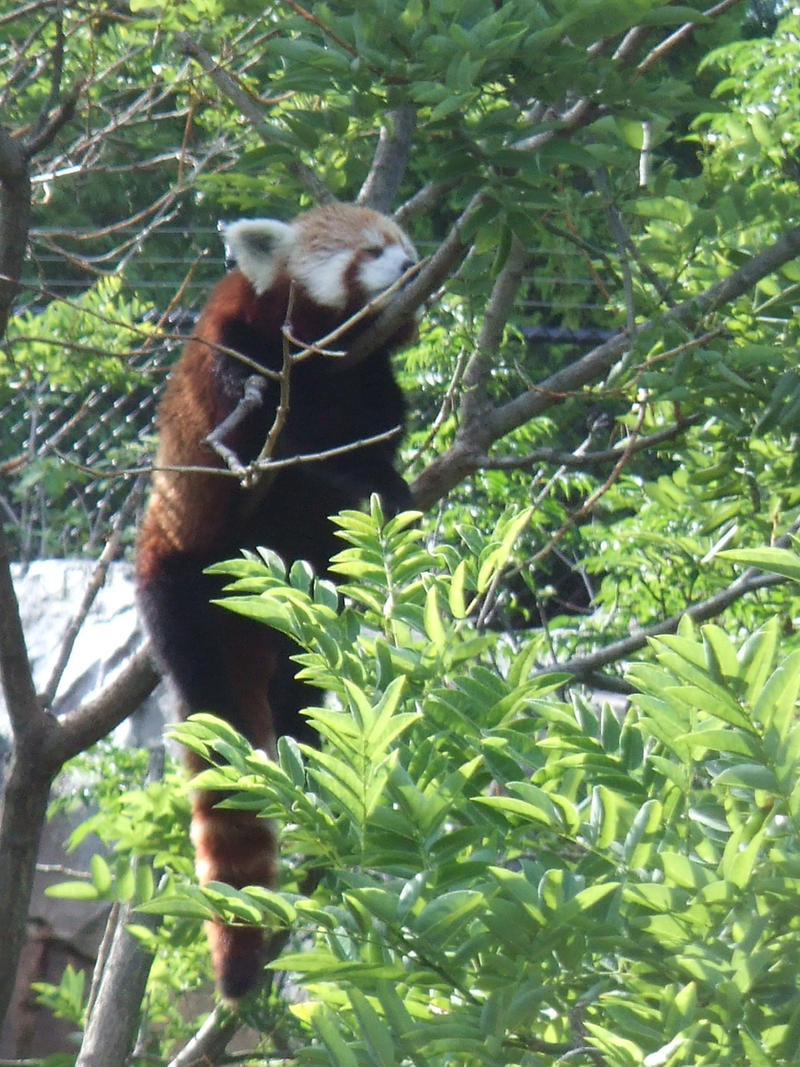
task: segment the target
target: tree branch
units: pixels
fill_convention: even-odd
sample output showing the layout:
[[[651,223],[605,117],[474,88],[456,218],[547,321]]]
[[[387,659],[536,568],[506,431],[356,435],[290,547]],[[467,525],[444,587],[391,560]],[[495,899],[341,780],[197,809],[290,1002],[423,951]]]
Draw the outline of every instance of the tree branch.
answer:
[[[426,212],[439,203],[458,183],[452,180],[445,182],[430,183],[423,186],[397,209],[393,216],[400,226],[406,227],[412,219]]]
[[[14,739],[14,748],[0,803],[0,925],[4,940],[4,961],[0,971],[0,1019],[5,1018],[12,994],[19,955],[24,939],[27,915],[42,827],[45,818],[50,786],[55,770],[41,759],[41,750],[54,721],[42,710],[37,698],[29,665],[17,600],[11,579],[9,558],[4,535],[0,525],[0,675]]]
[[[49,764],[59,766],[102,738],[140,707],[159,682],[161,675],[151,659],[149,646],[145,645],[130,657],[102,690],[76,710],[59,717],[54,723],[55,728],[47,740],[43,756]]]
[[[228,71],[185,32],[179,32],[175,37],[181,52],[193,58],[217,87],[239,110],[249,121],[254,131],[268,147],[275,143],[275,135],[263,118],[261,110],[248,93],[243,90]],[[317,203],[331,202],[334,198],[330,192],[311,169],[299,161],[293,161],[288,168]]]
[[[669,426],[650,434],[623,441],[617,447],[589,452],[566,452],[553,448],[541,447],[521,456],[507,456],[495,458],[488,456],[483,457],[480,463],[481,469],[502,470],[511,470],[522,469],[541,464],[549,464],[580,470],[594,466],[601,466],[608,463],[617,463],[623,451],[628,451],[631,455],[654,447],[667,441],[675,439],[683,430],[700,422],[703,416],[699,413],[684,418]]]
[[[209,1067],[220,1062],[230,1041],[236,1032],[242,1025],[242,1019],[234,1009],[225,1005],[218,1005],[189,1042],[176,1055],[170,1062],[169,1067]]]
[[[601,379],[630,347],[631,342],[626,332],[620,332],[573,363],[545,379],[513,400],[492,411],[481,425],[471,425],[469,437],[459,434],[452,446],[425,469],[416,480],[412,488],[416,505],[424,511],[480,466],[482,457],[493,443],[531,419],[537,417],[585,386]],[[761,280],[800,254],[800,227],[795,227],[769,247],[756,255],[729,276],[705,291],[639,326],[639,332],[654,328],[664,329],[674,323],[690,328],[750,290]]]
[[[789,581],[783,575],[766,574],[755,568],[749,568],[741,576],[725,589],[704,600],[688,606],[685,610],[659,622],[643,628],[638,632],[586,655],[575,657],[562,663],[556,663],[533,673],[534,677],[556,671],[569,673],[579,681],[609,665],[626,659],[644,647],[650,638],[675,633],[682,618],[687,617],[698,624],[716,617],[738,600],[750,593]]]
[[[76,106],[85,85],[84,81],[78,81],[59,106],[50,113],[32,138],[26,143],[26,153],[30,159],[52,141],[58,132],[74,115]]]
[[[57,660],[41,698],[43,706],[50,709],[55,699],[57,690],[81,628],[100,589],[104,586],[110,564],[118,553],[124,527],[130,521],[134,510],[138,504],[145,485],[144,477],[140,475],[126,498],[115,519],[113,528],[94,570],[77,612],[70,622],[63,637]]]
[[[0,673],[13,733],[14,749],[4,786],[0,816],[0,925],[4,938],[3,965],[0,969],[0,1019],[7,1013],[23,941],[38,852],[52,781],[65,761],[99,739],[141,705],[160,677],[151,663],[146,648],[130,659],[112,682],[97,697],[59,721],[41,708],[32,680],[4,537],[0,528]]]
[[[86,1026],[75,1067],[107,1067],[111,1064],[127,1064],[135,1044],[147,981],[152,963],[152,956],[126,928],[132,921],[154,933],[161,923],[161,915],[137,911],[134,904],[128,901],[112,909],[107,929],[113,929],[108,952],[98,956],[86,1018]],[[147,783],[163,778],[164,749],[151,749]],[[138,856],[133,863],[139,867],[148,861]]]
[[[486,388],[490,373],[491,360],[500,344],[521,283],[523,271],[530,255],[518,239],[514,236],[505,264],[495,280],[487,305],[473,355],[468,362],[463,377],[464,396],[461,407],[461,431],[466,439],[472,437],[474,428],[482,424],[490,408]]]
[[[401,108],[387,114],[388,123],[381,127],[378,143],[370,171],[357,197],[357,202],[384,213],[391,212],[404,176],[412,144],[416,123],[416,111],[411,108]]]
[[[0,339],[5,335],[19,284],[29,233],[31,189],[28,159],[21,143],[10,136],[4,129],[0,128]]]
[[[699,23],[687,22],[653,48],[637,67],[637,73],[642,74],[646,72],[694,31]],[[741,0],[721,0],[721,2],[708,9],[704,14],[705,19],[712,19],[717,18],[741,2]]]

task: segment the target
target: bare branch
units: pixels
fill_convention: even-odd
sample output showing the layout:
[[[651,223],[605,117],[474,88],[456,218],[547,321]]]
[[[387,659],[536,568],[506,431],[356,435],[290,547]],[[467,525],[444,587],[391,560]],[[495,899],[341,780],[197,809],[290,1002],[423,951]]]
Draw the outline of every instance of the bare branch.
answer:
[[[390,440],[401,433],[402,427],[398,425],[383,432],[315,453],[303,453],[280,459],[267,458],[254,464],[254,468],[259,471],[275,470],[298,465],[326,460],[350,453],[375,444]]]
[[[579,129],[589,125],[605,113],[603,107],[592,98],[581,98],[561,115],[559,125],[518,141],[514,148],[525,151],[536,151],[551,140],[569,135]],[[637,68],[637,75],[642,74],[653,66],[696,28],[697,23],[687,23],[651,51]],[[647,34],[646,28],[633,27],[626,35],[613,57],[618,67],[628,67],[635,52]],[[705,19],[715,19],[741,1],[739,0],[723,0],[704,13]],[[590,54],[596,54],[604,49],[608,42],[604,40],[597,43],[589,50]]]
[[[411,108],[401,108],[387,114],[387,123],[381,128],[377,147],[369,173],[357,197],[357,202],[384,213],[390,212],[402,183],[412,144],[416,123],[416,111]]]
[[[650,638],[675,633],[682,618],[687,617],[698,624],[716,617],[733,604],[750,593],[789,581],[783,575],[767,574],[750,567],[727,588],[704,600],[688,606],[684,611],[644,628],[631,636],[604,646],[597,651],[540,669],[534,676],[549,673],[554,670],[563,671],[580,680],[605,667],[627,659],[646,645]]]
[[[243,1019],[235,1009],[226,1005],[219,1005],[189,1042],[170,1062],[169,1067],[208,1067],[225,1062],[225,1050],[232,1037],[243,1023]],[[278,958],[289,940],[289,931],[279,930],[270,935],[265,944],[265,964]],[[312,871],[300,887],[301,894],[311,895],[322,876],[323,871]],[[269,989],[273,980],[273,971],[266,971],[263,980],[263,987]]]
[[[170,1062],[169,1067],[210,1067],[219,1063],[229,1042],[242,1024],[241,1018],[234,1009],[225,1005],[218,1005],[189,1042]]]
[[[657,446],[667,441],[675,439],[684,430],[700,422],[703,416],[699,413],[682,419],[666,428],[647,435],[627,439],[614,448],[591,452],[566,452],[553,448],[539,448],[521,456],[507,456],[495,458],[486,455],[480,462],[481,469],[506,470],[525,469],[535,465],[544,464],[558,465],[564,468],[581,469],[618,462],[623,449],[630,448],[630,453],[634,454]]]
[[[16,598],[11,581],[7,548],[0,528],[0,673],[14,736],[13,754],[6,779],[0,812],[0,927],[4,934],[4,965],[0,969],[0,1018],[5,1017],[13,989],[13,983],[23,939],[42,827],[44,822],[52,779],[66,760],[100,738],[132,712],[153,689],[159,677],[145,649],[131,659],[107,688],[77,711],[57,720],[42,710],[33,685]]]
[[[294,0],[283,0],[289,7],[311,24],[317,26],[330,39],[354,58],[358,58],[358,53],[355,47],[339,36],[317,16],[303,7]]]
[[[159,682],[160,673],[151,660],[149,646],[145,645],[130,657],[106,686],[79,708],[56,719],[57,729],[49,738],[44,754],[48,763],[60,765],[102,738],[140,707]]]
[[[522,274],[529,258],[528,252],[515,237],[512,241],[506,263],[495,281],[486,309],[474,353],[466,367],[463,380],[464,396],[461,409],[462,425],[460,432],[467,438],[471,435],[473,427],[482,423],[490,406],[486,389],[491,369],[491,359],[501,342],[522,278]]]
[[[15,974],[22,945],[40,838],[48,801],[50,785],[56,768],[42,757],[42,747],[54,725],[53,720],[44,713],[37,699],[29,665],[16,596],[11,579],[9,559],[5,538],[0,523],[0,676],[13,733],[14,747],[0,806],[0,925],[4,939],[4,963],[0,970],[0,1019],[5,1017],[13,990]]]
[[[5,335],[21,275],[29,229],[31,190],[28,162],[23,146],[0,127],[0,339]]]
[[[621,332],[568,366],[550,376],[518,397],[490,413],[482,425],[474,424],[469,437],[459,436],[449,450],[436,459],[417,479],[412,489],[417,506],[425,510],[476,469],[490,445],[529,420],[538,416],[585,386],[602,378],[629,348],[631,343],[627,333]],[[800,254],[800,227],[796,227],[714,286],[639,327],[640,332],[646,329],[665,328],[677,322],[689,329],[750,290],[761,280]]]
[[[637,73],[642,74],[646,72],[679,44],[697,28],[698,24],[693,22],[687,22],[655,47],[651,51],[640,63],[637,68]],[[721,0],[721,2],[708,9],[704,14],[705,19],[713,19],[718,17],[739,4],[742,0]]]
[[[9,555],[3,531],[0,525],[0,674],[6,706],[15,740],[22,741],[29,736],[35,736],[49,728],[49,718],[45,714],[38,699],[32,678],[17,600],[11,576]]]
[[[42,104],[36,126],[36,136],[44,129],[48,121],[48,116],[57,106],[61,93],[63,71],[64,47],[63,9],[61,2],[54,5],[55,41],[49,53],[50,77],[50,85],[47,100]]]
[[[697,624],[716,617],[733,604],[752,592],[788,582],[786,576],[749,567],[726,588],[704,600],[688,606],[684,611],[644,628],[632,635],[587,655],[576,657],[557,665],[557,669],[572,674],[578,679],[588,677],[596,671],[613,663],[625,660],[645,646],[649,639],[675,632],[684,615]],[[800,527],[800,520],[795,520],[784,533],[773,542],[774,547],[787,548],[792,545]],[[536,672],[537,675],[552,672],[553,666]]]
[[[16,743],[3,785],[3,794],[0,806],[0,927],[3,932],[3,964],[0,968],[0,1020],[5,1018],[11,1001],[19,958],[23,943],[42,829],[45,821],[54,768],[45,766],[40,757],[44,729],[35,734],[28,733]]]
[[[463,258],[469,246],[469,242],[465,232],[485,199],[485,193],[478,193],[471,200],[460,216],[452,226],[446,238],[413,279],[398,292],[368,330],[351,346],[339,365],[347,367],[359,362],[378,349],[406,321],[411,313],[446,280],[456,264]]]
[[[140,475],[117,514],[112,531],[97,563],[78,610],[68,626],[62,641],[57,660],[41,698],[43,705],[50,708],[55,698],[56,693],[79,632],[99,591],[104,585],[110,564],[118,554],[123,530],[139,501],[145,485],[144,477]]]
[[[530,136],[517,142],[514,147],[519,150],[533,153],[554,139],[563,137],[591,124],[604,114],[603,110],[595,100],[580,99],[562,115],[558,126]]]
[[[241,479],[247,475],[249,469],[244,466],[235,452],[229,446],[226,439],[236,432],[247,419],[262,406],[268,383],[265,377],[254,373],[246,379],[242,394],[233,410],[206,436],[205,441],[222,460],[226,464],[227,468]]]
[[[7,13],[0,15],[0,26],[19,20],[23,17],[28,16],[42,9],[48,9],[52,8],[53,0],[31,0],[31,2],[22,5]]]
[[[406,227],[412,219],[426,212],[441,201],[449,191],[455,188],[458,183],[454,181],[430,183],[423,186],[396,210],[393,216],[400,226]]]
[[[596,502],[617,482],[623,470],[630,460],[635,451],[635,444],[646,413],[646,402],[642,401],[639,405],[640,409],[636,425],[630,437],[621,451],[618,460],[604,482],[594,490],[578,509],[572,512],[564,523],[551,535],[546,544],[533,555],[530,560],[530,565],[533,566],[549,554],[575,524],[589,515]]]
[[[193,57],[222,93],[235,105],[251,124],[254,131],[266,146],[275,144],[275,135],[263,118],[260,108],[227,70],[186,33],[182,32],[175,36],[182,53]],[[294,161],[288,167],[318,204],[330,202],[334,199],[329,191],[309,167],[299,161]]]
[[[77,103],[86,82],[79,80],[71,90],[61,99],[64,52],[64,37],[60,3],[56,12],[56,38],[48,56],[51,68],[50,87],[47,98],[42,107],[34,131],[24,142],[25,155],[30,159],[50,143],[61,128],[73,117]]]
[[[151,931],[157,930],[161,920],[160,915],[134,911],[136,906],[127,901],[111,911],[107,932],[113,930],[107,953],[100,953],[96,964],[83,1039],[75,1067],[106,1067],[110,1064],[123,1064],[128,1062],[135,1043],[146,985],[153,957],[126,928],[134,918],[137,924]],[[151,751],[147,778],[148,782],[156,781],[163,776],[164,754],[163,748]],[[137,867],[146,862],[141,856],[133,861]]]

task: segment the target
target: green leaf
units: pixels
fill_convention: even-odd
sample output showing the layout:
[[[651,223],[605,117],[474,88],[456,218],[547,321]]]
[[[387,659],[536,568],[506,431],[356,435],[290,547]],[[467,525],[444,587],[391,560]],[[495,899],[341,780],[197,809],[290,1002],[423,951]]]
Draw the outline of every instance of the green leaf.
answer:
[[[702,627],[702,634],[707,653],[708,667],[717,681],[723,682],[727,679],[736,678],[739,673],[739,661],[735,647],[725,631],[721,627],[711,624]]]
[[[763,825],[752,837],[748,842],[744,843],[744,835],[739,832],[733,834],[726,846],[721,864],[721,874],[741,890],[747,887],[751,880],[756,863],[762,850],[767,827]]]
[[[777,616],[773,616],[768,622],[747,639],[738,654],[743,669],[742,675],[747,687],[746,699],[751,705],[756,702],[776,662],[780,641],[780,623]]]
[[[796,553],[787,549],[765,547],[754,549],[725,550],[719,552],[717,556],[739,563],[782,575],[795,581],[800,581],[800,560]]]
[[[770,677],[756,700],[753,710],[753,716],[756,721],[761,723],[766,731],[775,730],[775,739],[772,747],[776,755],[795,719],[796,706],[800,689],[800,649],[789,655]]]
[[[651,852],[650,846],[643,843],[647,837],[653,835],[660,826],[663,813],[662,804],[654,797],[643,804],[637,814],[623,844],[622,855],[624,862],[632,867],[636,867],[647,862]]]
[[[99,896],[104,896],[108,894],[112,887],[113,880],[111,869],[101,855],[93,855],[90,861],[90,871],[93,884]]]
[[[538,823],[554,829],[559,829],[563,826],[560,812],[546,793],[534,786],[530,786],[530,791],[526,792],[526,799],[508,796],[481,796],[473,798],[475,802],[510,815],[519,817],[524,820]]]
[[[138,905],[136,910],[148,914],[165,915],[206,920],[214,918],[214,909],[202,899],[188,893],[182,894],[165,894]]]
[[[438,591],[436,586],[432,585],[427,591],[424,614],[425,633],[435,646],[442,647],[447,643],[447,633],[442,622],[438,601]]]
[[[450,583],[448,593],[449,608],[454,619],[459,620],[466,618],[467,611],[465,588],[468,569],[466,560],[461,560],[453,573]]]
[[[714,781],[716,785],[721,785],[751,789],[763,789],[770,792],[776,792],[778,788],[777,780],[772,770],[762,764],[752,763],[739,763],[731,767],[725,769],[715,776]]]
[[[136,864],[134,871],[134,883],[132,897],[136,902],[143,902],[152,899],[155,891],[155,886],[152,867],[147,863],[141,861]]]
[[[349,989],[348,994],[355,1013],[358,1019],[360,1032],[364,1039],[371,1056],[372,1062],[378,1067],[396,1067],[397,1061],[395,1047],[390,1030],[384,1024],[365,996],[359,991],[355,989]]]
[[[619,794],[603,785],[597,785],[592,790],[589,814],[589,822],[594,846],[599,849],[604,849],[617,839],[622,817],[623,800]]]
[[[709,728],[703,728],[680,735],[675,740],[677,746],[685,744],[691,747],[693,758],[704,759],[709,752],[716,751],[756,758],[764,754],[756,738],[747,732],[734,729],[718,729],[709,724]]]
[[[359,1067],[358,1059],[343,1038],[335,1017],[327,1008],[320,1004],[315,1006],[311,1017],[314,1027],[331,1055],[333,1064],[337,1067]]]
[[[487,902],[483,893],[473,890],[457,890],[442,894],[426,906],[414,922],[414,931],[428,942],[443,945],[455,936],[463,934],[464,924],[468,918],[487,907]]]
[[[66,881],[45,888],[44,892],[46,896],[55,898],[87,901],[99,899],[98,891],[92,883],[80,881]]]

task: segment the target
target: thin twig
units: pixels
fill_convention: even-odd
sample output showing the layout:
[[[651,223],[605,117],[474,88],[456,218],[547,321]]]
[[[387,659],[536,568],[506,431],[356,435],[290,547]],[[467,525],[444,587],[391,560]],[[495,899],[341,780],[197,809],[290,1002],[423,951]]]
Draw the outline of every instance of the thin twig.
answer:
[[[536,676],[549,673],[554,669],[568,673],[580,680],[609,665],[626,659],[646,645],[650,639],[675,632],[684,616],[696,623],[701,623],[718,616],[729,607],[750,593],[791,581],[783,575],[763,571],[755,567],[749,567],[736,579],[725,588],[702,601],[691,604],[680,612],[643,628],[638,632],[586,655],[573,657],[569,660],[535,671]],[[791,546],[800,528],[800,519],[789,526],[786,532],[774,540],[773,546],[787,548]]]
[[[680,27],[650,51],[646,57],[638,64],[637,74],[641,75],[645,73],[661,60],[697,28],[698,23],[688,22]],[[721,2],[708,9],[703,13],[705,19],[715,19],[741,2],[741,0],[723,0]]]
[[[223,94],[228,98],[249,121],[253,130],[266,145],[274,145],[275,135],[264,120],[260,108],[246,91],[241,88],[231,73],[216,60],[187,33],[181,32],[176,35],[176,41],[183,52],[195,59],[206,74]],[[332,202],[334,197],[310,168],[301,162],[294,160],[288,166],[295,176],[318,203]]]
[[[639,404],[640,408],[637,423],[612,470],[604,482],[595,490],[591,494],[577,510],[570,514],[568,518],[541,549],[535,553],[527,563],[528,567],[533,567],[553,549],[565,535],[577,522],[586,517],[597,502],[618,480],[623,470],[630,460],[635,451],[635,444],[646,414],[646,400],[642,399]]]
[[[505,470],[526,469],[536,464],[557,464],[564,469],[583,469],[594,466],[601,466],[608,463],[616,463],[620,458],[621,450],[630,446],[631,455],[654,447],[675,438],[684,430],[699,423],[705,416],[702,412],[686,417],[663,429],[634,439],[628,437],[618,447],[590,452],[581,452],[579,448],[569,453],[553,448],[541,447],[521,456],[485,457],[480,462],[481,469]]]
[[[145,479],[141,475],[130,491],[118,512],[110,535],[98,560],[79,607],[69,624],[64,634],[57,659],[41,698],[44,707],[50,708],[54,702],[57,690],[77,638],[98,593],[105,583],[110,564],[118,555],[123,531],[138,503],[145,486]]]

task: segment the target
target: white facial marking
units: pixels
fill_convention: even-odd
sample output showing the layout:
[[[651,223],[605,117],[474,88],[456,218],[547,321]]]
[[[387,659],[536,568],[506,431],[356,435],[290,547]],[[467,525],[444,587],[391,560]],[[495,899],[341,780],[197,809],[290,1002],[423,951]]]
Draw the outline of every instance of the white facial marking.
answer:
[[[359,280],[364,290],[369,296],[374,297],[396,282],[409,267],[415,258],[411,256],[408,250],[401,245],[393,243],[384,247],[382,252],[377,256],[365,258],[360,265],[358,273]]]
[[[363,230],[363,238],[364,248],[369,249],[374,248],[383,250],[387,243],[386,238],[381,235],[378,231],[368,227]]]
[[[322,306],[339,309],[344,307],[347,295],[345,288],[344,276],[352,258],[352,250],[345,248],[334,252],[321,250],[315,255],[298,256],[289,260],[289,266],[291,277],[304,286],[313,300]]]
[[[220,223],[219,228],[223,235],[227,254],[251,283],[259,296],[272,285],[296,242],[297,236],[292,225],[273,219],[242,219],[229,224]]]

